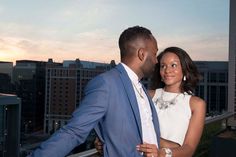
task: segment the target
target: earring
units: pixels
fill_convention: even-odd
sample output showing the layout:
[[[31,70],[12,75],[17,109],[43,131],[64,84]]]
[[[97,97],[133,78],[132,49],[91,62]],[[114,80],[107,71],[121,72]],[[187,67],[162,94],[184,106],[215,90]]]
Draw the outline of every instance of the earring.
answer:
[[[186,81],[186,76],[184,76],[183,79],[183,81]]]

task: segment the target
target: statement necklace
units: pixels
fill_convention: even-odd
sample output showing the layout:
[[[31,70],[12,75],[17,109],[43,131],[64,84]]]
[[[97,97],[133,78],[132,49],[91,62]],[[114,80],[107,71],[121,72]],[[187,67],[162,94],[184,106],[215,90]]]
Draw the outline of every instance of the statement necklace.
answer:
[[[164,93],[164,89],[162,89],[161,96],[161,97],[156,99],[155,103],[159,108],[159,109],[163,110],[161,109],[166,109],[171,106],[174,106],[177,102],[177,97],[182,93],[179,93],[172,99],[168,101],[165,101],[163,98]]]

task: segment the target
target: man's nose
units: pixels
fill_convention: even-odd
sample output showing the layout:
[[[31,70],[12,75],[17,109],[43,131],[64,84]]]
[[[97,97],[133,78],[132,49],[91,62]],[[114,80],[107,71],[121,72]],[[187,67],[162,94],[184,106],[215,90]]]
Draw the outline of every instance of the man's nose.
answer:
[[[155,58],[155,64],[159,63],[158,62],[157,58]]]

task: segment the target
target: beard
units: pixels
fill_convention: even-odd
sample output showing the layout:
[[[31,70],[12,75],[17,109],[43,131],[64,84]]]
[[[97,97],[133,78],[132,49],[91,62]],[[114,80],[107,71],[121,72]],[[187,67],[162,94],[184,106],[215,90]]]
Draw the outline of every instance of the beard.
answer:
[[[155,70],[155,65],[150,65],[150,64],[146,66],[143,68],[143,73],[145,78],[146,76],[146,78],[152,76]]]
[[[156,63],[153,63],[152,59],[151,58],[147,58],[147,59],[144,65],[143,66],[143,71],[144,77],[148,77],[152,76],[155,70],[155,67]]]
[[[147,77],[145,78],[152,76],[154,71],[154,66],[153,68],[149,69],[151,68],[144,70],[143,74],[144,72],[144,77]]]

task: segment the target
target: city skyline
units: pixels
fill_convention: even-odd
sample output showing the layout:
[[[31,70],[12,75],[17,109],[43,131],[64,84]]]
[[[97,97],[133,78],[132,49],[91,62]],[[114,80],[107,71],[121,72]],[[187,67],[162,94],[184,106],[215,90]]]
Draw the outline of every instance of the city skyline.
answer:
[[[128,27],[138,25],[149,28],[157,39],[160,51],[169,46],[178,46],[186,50],[194,60],[224,61],[228,60],[229,13],[229,1],[213,0],[209,0],[205,1],[201,0],[195,1],[182,0],[174,1],[161,1],[152,0],[148,1],[136,0],[126,1],[122,0],[118,1],[112,0],[75,0],[67,1],[59,0],[57,2],[43,0],[39,1],[22,0],[18,2],[14,1],[4,1],[0,3],[0,61],[12,61],[25,59],[46,61],[50,58],[57,62],[77,59],[104,62],[109,63],[112,59],[119,63],[119,51],[117,42],[121,32]]]

